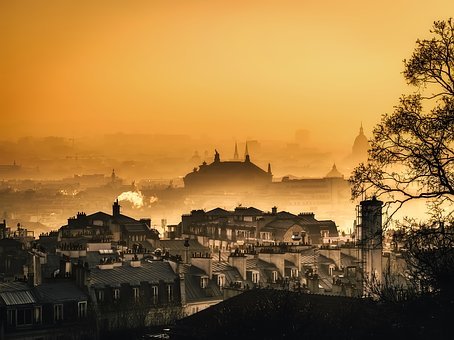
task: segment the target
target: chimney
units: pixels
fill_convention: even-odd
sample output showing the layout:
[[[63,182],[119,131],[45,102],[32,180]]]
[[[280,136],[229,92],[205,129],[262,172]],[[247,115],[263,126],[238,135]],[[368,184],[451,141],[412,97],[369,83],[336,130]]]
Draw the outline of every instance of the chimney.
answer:
[[[272,208],[272,215],[276,215],[277,213],[277,208],[278,207],[274,206]]]
[[[211,254],[207,253],[194,253],[191,259],[191,265],[201,269],[208,275],[209,279],[212,279],[212,259]]]
[[[120,207],[121,207],[118,202],[118,198],[117,198],[113,205],[113,217],[118,217],[120,214]]]
[[[244,253],[236,252],[235,253],[231,253],[228,258],[228,260],[229,264],[237,269],[242,277],[243,280],[246,280],[246,270],[247,258]]]

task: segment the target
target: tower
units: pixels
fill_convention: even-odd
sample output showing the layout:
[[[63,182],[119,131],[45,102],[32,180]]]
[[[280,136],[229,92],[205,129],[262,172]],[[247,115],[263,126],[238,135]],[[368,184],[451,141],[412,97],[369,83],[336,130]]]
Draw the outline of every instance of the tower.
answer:
[[[113,213],[113,217],[118,217],[120,214],[120,208],[121,206],[119,205],[118,198],[117,198],[112,207]]]
[[[220,156],[217,150],[215,148],[215,152],[214,161],[215,163],[219,163],[220,161]]]
[[[250,162],[250,158],[248,149],[248,145],[246,141],[245,150],[245,162]]]
[[[239,156],[238,151],[237,142],[235,142],[235,145],[234,158],[235,161],[239,160]]]
[[[382,241],[382,210],[383,202],[378,200],[375,196],[372,199],[366,200],[360,202],[356,233],[357,235],[357,244],[360,256],[363,274],[363,278],[375,279],[380,283],[382,280],[382,252],[383,248]]]

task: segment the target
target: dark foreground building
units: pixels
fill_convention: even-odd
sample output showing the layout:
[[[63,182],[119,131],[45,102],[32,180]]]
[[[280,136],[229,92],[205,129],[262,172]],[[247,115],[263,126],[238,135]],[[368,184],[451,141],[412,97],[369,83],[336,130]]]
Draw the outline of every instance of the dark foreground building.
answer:
[[[379,303],[372,300],[307,294],[282,290],[253,289],[179,321],[171,331],[171,339],[314,339],[451,339],[450,321],[452,317],[452,303],[434,297],[420,298],[404,303]]]

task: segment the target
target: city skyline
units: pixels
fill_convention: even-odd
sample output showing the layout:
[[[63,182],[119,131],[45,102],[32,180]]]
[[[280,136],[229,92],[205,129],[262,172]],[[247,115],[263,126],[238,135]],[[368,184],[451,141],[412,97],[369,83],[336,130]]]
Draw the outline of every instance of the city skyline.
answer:
[[[372,5],[357,1],[339,4],[333,1],[314,4],[296,1],[248,3],[224,1],[206,3],[202,1],[161,3],[137,2],[133,3],[96,1],[88,3],[16,2],[2,4],[3,39],[4,51],[0,62],[5,81],[1,85],[2,139],[12,139],[27,135],[77,137],[114,133],[171,133],[189,135],[197,138],[266,139],[286,139],[297,129],[309,130],[314,143],[326,147],[349,146],[361,121],[368,137],[383,113],[391,112],[401,94],[412,92],[402,78],[403,59],[410,57],[417,38],[426,37],[434,20],[444,19],[454,6],[448,1],[436,1],[426,8],[409,1],[387,1]]]

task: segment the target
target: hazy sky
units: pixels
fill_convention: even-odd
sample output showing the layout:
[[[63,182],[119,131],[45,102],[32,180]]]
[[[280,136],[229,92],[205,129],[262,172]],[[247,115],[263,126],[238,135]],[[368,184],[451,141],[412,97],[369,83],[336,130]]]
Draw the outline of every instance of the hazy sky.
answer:
[[[375,1],[302,0],[254,1],[215,0],[193,1],[114,1],[77,0],[71,1],[0,1],[0,106],[2,139],[25,135],[42,135],[78,136],[116,132],[169,133],[216,136],[239,139],[252,138],[292,138],[296,129],[311,129],[314,139],[334,143],[351,143],[362,120],[368,134],[383,112],[391,111],[401,93],[408,91],[402,77],[403,59],[410,57],[416,39],[427,37],[433,21],[454,16],[454,0],[414,1],[389,0]]]

